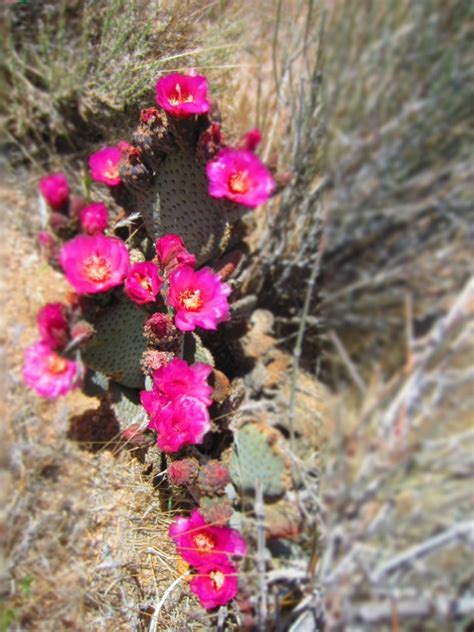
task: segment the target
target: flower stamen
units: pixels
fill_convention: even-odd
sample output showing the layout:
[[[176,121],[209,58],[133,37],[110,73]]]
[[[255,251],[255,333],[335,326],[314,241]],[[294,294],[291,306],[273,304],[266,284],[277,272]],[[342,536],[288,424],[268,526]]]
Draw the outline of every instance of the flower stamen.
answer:
[[[179,105],[185,103],[190,103],[194,101],[193,95],[191,93],[183,92],[181,87],[179,83],[176,83],[175,88],[175,93],[169,98],[169,102],[174,106]]]
[[[225,579],[225,575],[220,571],[215,571],[210,573],[210,577],[212,582],[215,589],[216,590],[220,590],[222,587],[224,583]]]
[[[199,289],[186,289],[179,294],[178,301],[187,311],[193,312],[197,311],[203,306],[204,300]]]
[[[108,260],[104,257],[100,255],[92,255],[84,261],[82,268],[85,274],[90,281],[101,283],[107,281],[112,276],[112,268]]]
[[[241,194],[245,194],[249,189],[248,171],[240,171],[231,175],[229,179],[229,189],[234,193]]]
[[[68,365],[67,360],[56,354],[51,354],[47,359],[47,367],[49,372],[58,375],[64,373],[67,369]]]
[[[209,535],[203,534],[205,533],[201,533],[193,537],[193,541],[195,545],[197,550],[201,553],[207,553],[211,551],[215,548],[215,543],[214,539]]]

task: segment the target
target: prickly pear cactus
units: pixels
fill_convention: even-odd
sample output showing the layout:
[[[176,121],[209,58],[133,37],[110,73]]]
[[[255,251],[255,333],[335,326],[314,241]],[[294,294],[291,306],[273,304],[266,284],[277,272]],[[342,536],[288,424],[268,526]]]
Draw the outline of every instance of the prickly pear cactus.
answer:
[[[147,416],[135,389],[123,387],[116,383],[111,383],[108,392],[108,400],[122,431],[132,425],[137,425],[142,429],[146,428],[148,421]]]
[[[96,334],[90,343],[84,348],[82,355],[84,362],[91,368],[104,374],[113,380],[124,386],[132,388],[142,388],[144,383],[144,376],[140,363],[142,355],[147,349],[146,341],[143,335],[143,327],[148,314],[138,306],[124,298],[121,298],[100,312],[94,323]]]
[[[291,483],[290,464],[282,449],[283,437],[279,432],[263,423],[247,423],[237,431],[229,467],[232,480],[235,486],[245,495],[255,496],[257,482],[261,485],[264,496],[271,499],[281,496],[287,491]]]
[[[276,189],[271,173],[255,155],[261,133],[254,129],[234,148],[225,145],[219,121],[213,120],[204,76],[171,74],[157,83],[157,102],[160,107],[143,109],[131,142],[101,149],[88,159],[92,179],[106,185],[117,206],[111,220],[103,203],[88,204],[79,197],[70,198],[65,174],[54,174],[41,185],[51,210],[49,225],[53,235],[42,236],[45,250],[52,265],[60,264],[74,292],[67,304],[48,304],[37,318],[42,339],[28,350],[28,363],[24,371],[25,381],[44,397],[58,397],[83,381],[84,393],[100,399],[96,427],[107,419],[113,431],[119,428],[120,445],[156,461],[149,471],[163,471],[164,463],[172,500],[194,508],[191,518],[180,517],[180,524],[197,521],[201,530],[217,525],[223,543],[230,536],[230,571],[237,574],[237,559],[247,549],[241,536],[227,527],[235,512],[248,512],[258,483],[270,502],[284,495],[291,485],[290,467],[283,447],[283,435],[264,423],[247,423],[234,432],[237,410],[245,397],[244,380],[249,359],[242,342],[258,297],[244,296],[239,278],[247,249],[244,223],[239,221],[244,212],[265,202]],[[156,441],[159,451],[148,449]],[[199,536],[198,543],[213,540]]]
[[[144,221],[148,233],[154,240],[169,233],[176,233],[182,237],[190,251],[196,255],[197,263],[201,264],[223,253],[231,238],[231,225],[229,219],[237,213],[235,206],[228,202],[210,198],[207,192],[208,183],[205,171],[205,164],[189,151],[178,150],[167,155],[158,170],[151,188],[143,195],[136,193],[136,202]]]

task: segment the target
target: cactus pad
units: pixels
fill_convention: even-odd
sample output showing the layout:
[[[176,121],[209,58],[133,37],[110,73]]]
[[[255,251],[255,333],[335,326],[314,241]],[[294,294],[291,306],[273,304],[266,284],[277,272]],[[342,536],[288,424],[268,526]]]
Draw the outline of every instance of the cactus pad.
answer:
[[[118,383],[131,388],[143,388],[144,376],[140,367],[141,356],[146,349],[146,342],[143,336],[143,326],[147,315],[145,311],[126,299],[121,297],[117,302],[110,305],[100,313],[95,323],[96,335],[83,351],[83,358],[87,365],[111,378]]]
[[[291,480],[289,463],[280,446],[283,437],[278,431],[262,423],[247,423],[236,434],[236,440],[230,461],[229,469],[233,483],[242,493],[254,496],[256,488],[257,480],[261,483],[264,496],[269,499],[283,495],[288,488]]]
[[[121,386],[116,383],[111,383],[109,387],[109,403],[122,430],[134,424],[144,428],[148,425],[148,417],[143,407],[140,402],[138,392],[132,389]]]
[[[204,163],[200,162],[191,152],[181,150],[169,154],[161,164],[154,179],[154,185],[144,193],[137,193],[137,208],[141,212],[147,232],[154,239],[170,233],[179,234],[183,239],[187,247],[196,257],[198,265],[224,252],[231,236],[230,223],[238,210],[238,206],[228,201],[210,197],[207,192],[208,184]]]
[[[193,332],[190,332],[185,335],[184,340],[183,358],[190,364],[194,364],[196,362],[202,362],[211,366],[214,367],[215,363],[212,353],[204,345],[200,337]]]

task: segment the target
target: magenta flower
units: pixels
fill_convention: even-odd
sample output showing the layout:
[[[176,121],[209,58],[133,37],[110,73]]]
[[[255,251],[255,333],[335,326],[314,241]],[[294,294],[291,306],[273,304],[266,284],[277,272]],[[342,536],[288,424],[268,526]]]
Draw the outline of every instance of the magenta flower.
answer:
[[[219,199],[223,197],[253,209],[267,201],[275,189],[275,183],[269,171],[256,155],[251,151],[240,149],[225,148],[218,153],[215,159],[207,163],[206,169],[209,182],[208,194]]]
[[[195,256],[190,253],[186,250],[185,245],[181,237],[175,234],[168,234],[157,240],[155,244],[158,259],[161,266],[169,272],[181,265],[187,265],[194,268],[195,262]]]
[[[170,114],[177,117],[188,117],[194,114],[201,114],[209,111],[208,90],[208,83],[206,77],[199,75],[185,75],[177,73],[172,73],[159,79],[156,85],[156,100],[157,104]]]
[[[199,568],[204,564],[212,564],[217,565],[229,563],[231,557],[242,557],[246,555],[247,545],[244,539],[237,530],[226,527],[212,526],[208,525],[199,510],[194,508],[190,517],[178,516],[173,524],[169,528],[169,534],[175,543],[179,555],[190,564]]]
[[[240,140],[239,145],[239,149],[241,149],[254,152],[257,147],[260,143],[262,139],[261,133],[258,128],[254,128],[249,131],[245,134],[243,136]]]
[[[182,331],[193,331],[197,326],[210,330],[215,330],[218,324],[230,319],[230,310],[227,298],[231,291],[231,287],[225,283],[209,268],[203,268],[196,272],[190,266],[182,266],[171,273],[169,280],[168,304],[176,309],[175,324]]]
[[[67,202],[69,198],[69,189],[67,180],[65,174],[61,172],[57,172],[44,177],[40,180],[39,187],[41,193],[46,202],[54,209],[62,208]]]
[[[237,569],[232,565],[228,563],[214,564],[216,563],[204,563],[197,569],[197,573],[193,578],[190,584],[190,589],[198,598],[202,606],[207,609],[212,609],[225,604],[237,596],[238,590],[238,578]]]
[[[184,445],[194,445],[202,443],[204,436],[210,428],[210,419],[208,409],[204,403],[195,398],[183,395],[170,401],[155,414],[147,427],[158,432],[157,443],[160,449],[167,453],[173,453],[179,451]]]
[[[131,269],[125,280],[125,291],[128,297],[137,304],[144,304],[154,302],[161,287],[162,281],[158,274],[158,268],[153,262],[140,262],[132,265]]]
[[[207,406],[212,405],[212,387],[208,384],[207,379],[212,371],[212,367],[204,363],[200,362],[190,365],[184,360],[175,357],[170,363],[154,372],[153,377],[153,387],[156,393],[167,400],[173,400],[182,395],[184,395],[198,399]]]
[[[64,348],[70,337],[69,327],[67,317],[67,307],[61,303],[57,302],[47,304],[41,308],[37,315],[37,322],[42,342],[46,344],[52,349]]]
[[[40,231],[37,236],[38,242],[41,247],[46,248],[51,247],[55,242],[54,238],[46,231]]]
[[[119,239],[98,234],[94,236],[80,235],[69,241],[62,248],[59,259],[68,280],[78,295],[99,293],[121,284],[128,273],[130,267],[128,251],[124,243]]]
[[[160,412],[170,401],[153,389],[149,391],[144,390],[140,392],[140,400],[142,405],[150,418],[150,424],[154,422],[158,417]]]
[[[102,233],[108,227],[109,217],[108,210],[105,204],[101,203],[94,203],[82,208],[80,212],[80,221],[83,231],[88,234]]]
[[[48,344],[40,341],[27,348],[24,355],[25,360],[23,368],[23,378],[26,384],[31,388],[35,390],[37,394],[44,398],[53,399],[66,394],[78,384],[80,376],[79,364],[61,356],[51,349]]]
[[[111,147],[106,147],[93,154],[89,157],[89,165],[92,179],[96,181],[104,183],[111,187],[119,185],[121,181],[119,173],[119,165],[122,153],[119,146],[109,146]]]

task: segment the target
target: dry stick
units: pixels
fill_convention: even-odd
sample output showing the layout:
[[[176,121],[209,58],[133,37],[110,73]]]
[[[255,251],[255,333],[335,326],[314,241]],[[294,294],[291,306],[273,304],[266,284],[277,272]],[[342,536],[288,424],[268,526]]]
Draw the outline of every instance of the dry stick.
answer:
[[[418,596],[412,599],[397,600],[396,604],[391,600],[370,601],[359,606],[351,607],[343,621],[347,626],[352,623],[373,625],[374,624],[390,623],[392,620],[394,604],[396,606],[398,617],[404,621],[408,619],[427,619],[431,622],[439,618],[452,622],[454,617],[462,617],[474,614],[474,598],[468,596],[451,599],[442,595],[435,595],[431,596]]]
[[[267,591],[265,556],[266,545],[265,530],[265,512],[263,496],[263,491],[261,481],[257,479],[255,494],[255,510],[257,533],[257,556],[256,563],[259,580],[259,584],[260,590],[258,606],[258,629],[264,631],[267,618],[267,600],[268,596]]]
[[[367,388],[365,383],[356,367],[352,361],[345,347],[333,329],[329,333],[329,337],[334,345],[341,358],[342,361],[354,383],[362,394],[366,393]]]
[[[171,593],[178,584],[190,574],[190,571],[187,571],[176,579],[166,590],[161,598],[155,607],[154,612],[152,616],[150,621],[149,632],[156,632],[157,628],[158,618],[160,612],[166,600]]]
[[[306,324],[309,313],[314,286],[319,273],[321,260],[323,239],[321,239],[319,248],[313,264],[308,282],[306,294],[295,346],[293,352],[293,366],[289,405],[288,417],[290,433],[290,444],[293,454],[295,454],[295,433],[294,424],[296,404],[296,385],[298,377],[299,366],[302,350],[302,346]]]
[[[474,523],[471,521],[466,521],[442,532],[432,537],[392,558],[373,572],[371,579],[373,583],[377,583],[386,575],[403,566],[429,554],[444,546],[457,538],[469,536],[469,533],[474,536]]]
[[[425,348],[422,352],[413,357],[413,371],[384,415],[381,420],[381,430],[386,436],[392,433],[399,419],[400,412],[405,410],[408,418],[411,409],[423,390],[424,381],[424,373],[430,361],[445,340],[450,331],[461,321],[468,316],[469,312],[472,308],[472,303],[474,299],[474,277],[471,277],[466,283],[462,291],[447,314],[435,324],[427,338]]]

